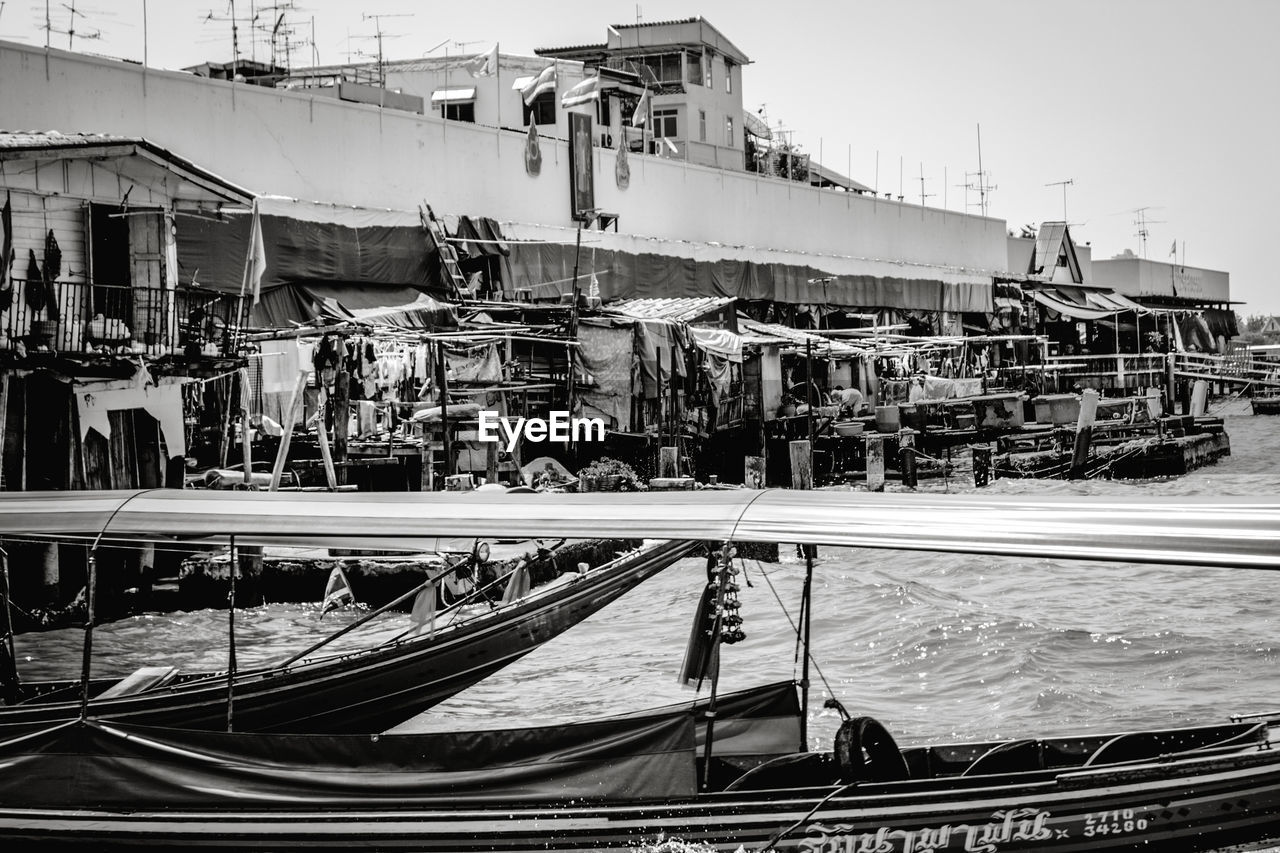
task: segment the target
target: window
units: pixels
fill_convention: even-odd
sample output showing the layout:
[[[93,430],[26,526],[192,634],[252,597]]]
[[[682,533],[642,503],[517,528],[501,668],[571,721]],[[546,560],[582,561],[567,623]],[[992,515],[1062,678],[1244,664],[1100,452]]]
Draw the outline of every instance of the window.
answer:
[[[704,52],[705,78],[705,84],[707,88],[714,88],[713,77],[714,53],[710,51]]]
[[[703,55],[700,53],[687,52],[686,55],[686,61],[688,77],[688,83],[691,85],[702,85],[703,81]]]
[[[733,90],[733,75],[734,63],[730,60],[726,58],[725,61],[725,70],[724,74],[725,80],[725,92],[728,94],[732,94]]]
[[[735,139],[734,126],[734,121],[732,117],[726,117],[726,144],[730,147],[737,147],[737,140]]]
[[[634,61],[647,65],[653,73],[658,84],[679,84],[683,82],[683,53],[676,53],[660,54],[636,57]]]
[[[475,123],[475,105],[474,101],[459,103],[447,103],[442,108],[442,115],[445,119],[457,121]]]
[[[523,106],[523,123],[526,127],[531,124],[544,125],[554,125],[556,121],[556,92],[548,91],[537,96],[531,104]]]
[[[654,130],[655,136],[659,138],[678,138],[677,116],[678,110],[671,108],[653,110]]]
[[[699,110],[699,140],[706,143],[706,114],[705,110]]]

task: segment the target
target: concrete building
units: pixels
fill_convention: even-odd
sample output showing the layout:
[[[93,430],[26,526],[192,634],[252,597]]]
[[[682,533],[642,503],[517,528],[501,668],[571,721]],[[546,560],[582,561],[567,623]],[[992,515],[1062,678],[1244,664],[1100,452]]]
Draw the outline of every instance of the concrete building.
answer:
[[[568,141],[544,137],[539,144],[541,167],[536,175],[525,167],[529,137],[516,123],[514,92],[499,76],[475,78],[477,98],[491,86],[503,93],[495,119],[504,126],[446,120],[428,108],[424,114],[314,94],[312,90],[273,89],[141,67],[135,64],[11,43],[0,43],[0,111],[6,125],[139,136],[174,150],[255,193],[413,211],[426,200],[438,213],[492,217],[516,241],[518,252],[538,252],[537,264],[522,264],[508,287],[550,296],[573,271],[575,226],[569,205],[570,163]],[[935,209],[685,161],[596,146],[590,157],[595,177],[595,208],[610,215],[615,231],[590,233],[580,257],[583,275],[597,272],[603,298],[715,295],[834,306],[980,311],[990,307],[992,278],[1008,266],[1005,223],[998,219]],[[652,257],[663,258],[679,278],[670,293],[616,287],[605,259]],[[727,50],[722,43],[711,78],[720,80]],[[685,274],[700,264],[709,275]],[[741,68],[729,72],[736,88]]]
[[[698,164],[737,170],[744,170],[743,68],[751,60],[708,21],[698,17],[679,20],[614,25],[607,28],[607,41],[600,44],[535,49],[539,56],[579,61],[588,68],[614,69],[636,73],[649,91],[649,99],[642,105],[635,98],[623,102],[628,120],[638,105],[646,114],[647,138],[629,121],[623,124],[624,136],[634,151],[647,146],[649,153],[668,153],[676,158]]]
[[[1226,308],[1231,302],[1229,273],[1225,272],[1142,258],[1127,250],[1121,254],[1108,259],[1094,261],[1092,265],[1096,281],[1145,305],[1154,307],[1185,308],[1217,307]]]

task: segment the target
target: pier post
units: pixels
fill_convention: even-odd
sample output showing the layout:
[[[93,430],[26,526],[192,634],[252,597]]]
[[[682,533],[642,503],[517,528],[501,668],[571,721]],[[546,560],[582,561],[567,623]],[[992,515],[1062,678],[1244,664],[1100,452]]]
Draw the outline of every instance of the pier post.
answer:
[[[1191,394],[1190,409],[1189,414],[1198,417],[1203,417],[1207,412],[1207,408],[1208,388],[1209,384],[1206,380],[1201,379],[1195,381],[1192,387]]]
[[[59,549],[57,544],[44,544],[35,546],[38,552],[38,558],[41,569],[41,604],[54,605],[60,603],[60,576]]]
[[[811,446],[810,442],[806,440],[798,440],[789,442],[789,449],[793,490],[807,490],[813,488],[813,480]]]
[[[992,479],[992,458],[993,454],[991,445],[973,446],[972,451],[972,461],[975,488],[987,487]]]
[[[1176,395],[1176,353],[1170,352],[1166,357],[1165,399],[1166,403],[1165,415],[1170,416],[1175,415]]]
[[[744,484],[747,489],[764,489],[766,482],[766,459],[762,456],[745,456],[744,461]]]
[[[659,449],[659,478],[679,478],[678,452],[678,448],[674,446],[664,446]]]
[[[1084,477],[1087,464],[1092,434],[1092,429],[1095,421],[1098,402],[1098,392],[1093,389],[1085,389],[1081,396],[1080,411],[1076,429],[1072,460],[1068,479],[1076,480]]]
[[[915,445],[916,431],[911,429],[902,429],[899,434],[899,462],[904,486],[913,489],[917,487],[918,482]]]
[[[336,481],[338,485],[345,485],[347,481],[348,442],[351,411],[350,407],[348,375],[341,363],[335,375],[334,384],[333,404],[334,416],[333,456],[336,467]]]
[[[866,440],[866,474],[868,490],[874,492],[883,492],[885,483],[885,469],[883,436],[876,434],[868,434]]]

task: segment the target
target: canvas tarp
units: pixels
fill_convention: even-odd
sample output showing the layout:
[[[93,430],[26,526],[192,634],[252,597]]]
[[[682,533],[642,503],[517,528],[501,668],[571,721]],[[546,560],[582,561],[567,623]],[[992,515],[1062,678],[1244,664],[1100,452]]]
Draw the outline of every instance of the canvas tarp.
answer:
[[[602,299],[725,297],[849,308],[883,307],[936,311],[989,313],[992,309],[992,284],[952,283],[931,279],[860,275],[834,275],[818,267],[729,259],[703,260],[650,253],[635,253],[594,247],[591,253],[580,256],[580,276],[588,281],[593,270],[598,277]],[[576,247],[554,243],[514,243],[510,245],[513,280],[509,287],[531,289],[537,298],[544,299],[571,291]]]
[[[251,320],[254,325],[276,328],[283,328],[321,318],[356,321],[416,329],[452,328],[457,326],[456,314],[451,306],[436,300],[415,287],[405,285],[339,284],[324,282],[297,282],[285,284],[264,292],[260,302],[252,308]]]
[[[8,771],[0,776],[0,801],[10,808],[58,803],[65,807],[166,809],[188,807],[258,808],[269,802],[311,809],[344,806],[398,806],[407,801],[455,805],[460,802],[494,800],[534,802],[614,798],[639,799],[692,795],[696,789],[694,719],[685,711],[662,715],[538,728],[435,734],[369,736],[287,735],[250,735],[151,728],[94,721],[75,722],[0,742],[0,761]]]
[[[440,288],[438,265],[432,262],[435,244],[421,225],[416,212],[341,207],[265,196],[257,201],[266,263],[261,284],[262,299],[266,301],[272,291],[292,284]],[[252,216],[248,213],[227,212],[218,220],[201,217],[179,217],[177,239],[181,281],[197,280],[204,287],[224,293],[239,294],[243,283]]]
[[[632,427],[631,421],[635,356],[635,330],[633,321],[613,321],[601,319],[583,319],[578,326],[579,346],[577,350],[581,365],[581,379],[587,386],[579,394],[584,417],[603,417],[609,430],[630,431]]]

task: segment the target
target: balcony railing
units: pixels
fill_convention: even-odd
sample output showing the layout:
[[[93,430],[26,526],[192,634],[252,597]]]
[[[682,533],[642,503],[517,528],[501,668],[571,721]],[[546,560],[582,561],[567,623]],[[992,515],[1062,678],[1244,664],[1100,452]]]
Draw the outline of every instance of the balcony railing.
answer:
[[[234,332],[239,326],[237,297],[199,289],[168,289],[62,282],[55,283],[50,294],[32,304],[26,279],[12,279],[8,305],[0,294],[0,350],[14,350],[20,344],[30,351],[45,348],[64,353],[135,353],[153,355],[222,356],[234,354]]]

